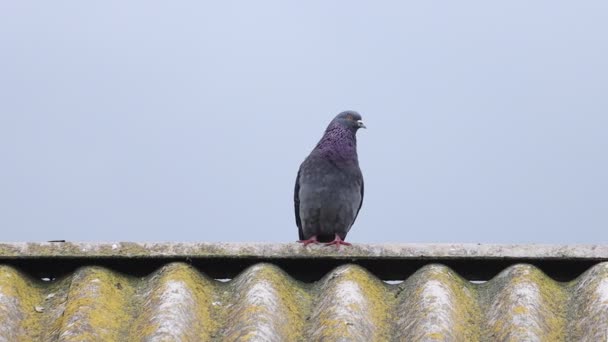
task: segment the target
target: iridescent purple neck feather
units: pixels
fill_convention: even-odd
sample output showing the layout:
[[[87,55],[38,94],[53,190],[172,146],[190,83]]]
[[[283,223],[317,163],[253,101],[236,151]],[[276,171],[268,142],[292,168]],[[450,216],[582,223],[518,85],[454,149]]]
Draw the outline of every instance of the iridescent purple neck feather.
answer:
[[[326,130],[324,135],[318,143],[313,153],[318,153],[319,156],[323,157],[335,162],[348,163],[353,163],[358,164],[358,160],[356,146],[356,130],[346,126],[334,120],[329,125]]]

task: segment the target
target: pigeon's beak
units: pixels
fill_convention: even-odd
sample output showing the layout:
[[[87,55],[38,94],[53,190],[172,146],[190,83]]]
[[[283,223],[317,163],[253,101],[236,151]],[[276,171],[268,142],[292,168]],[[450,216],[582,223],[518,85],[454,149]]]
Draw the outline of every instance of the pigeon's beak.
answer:
[[[366,127],[362,121],[363,120],[358,120],[357,123],[359,128],[366,128]]]

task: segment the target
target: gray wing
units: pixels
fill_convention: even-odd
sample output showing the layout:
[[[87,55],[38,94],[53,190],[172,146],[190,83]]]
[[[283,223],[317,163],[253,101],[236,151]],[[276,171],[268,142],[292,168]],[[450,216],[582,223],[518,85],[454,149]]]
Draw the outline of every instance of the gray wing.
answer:
[[[364,196],[364,182],[362,177],[361,179],[361,187],[360,191],[361,197],[358,209],[357,208],[357,213],[356,213],[354,218],[353,219],[353,225],[355,221],[361,208]]]
[[[298,228],[299,238],[300,240],[304,240],[301,221],[300,216],[300,201],[299,196],[300,184],[299,179],[300,181],[300,176],[301,168],[298,172],[295,184],[294,195],[294,202],[295,216],[296,224]]]

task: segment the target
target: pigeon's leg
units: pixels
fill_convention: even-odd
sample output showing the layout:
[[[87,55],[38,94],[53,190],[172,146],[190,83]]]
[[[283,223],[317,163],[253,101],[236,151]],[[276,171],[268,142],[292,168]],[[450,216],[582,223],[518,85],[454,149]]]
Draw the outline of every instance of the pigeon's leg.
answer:
[[[351,243],[346,242],[340,238],[341,237],[337,234],[335,234],[335,239],[331,242],[325,244],[326,246],[335,245],[337,246],[337,249],[339,249],[341,244],[342,245],[351,246]]]
[[[304,247],[305,247],[310,244],[317,244],[320,242],[317,240],[317,236],[316,235],[309,238],[310,239],[303,240],[299,240],[296,242],[301,243],[302,243]]]

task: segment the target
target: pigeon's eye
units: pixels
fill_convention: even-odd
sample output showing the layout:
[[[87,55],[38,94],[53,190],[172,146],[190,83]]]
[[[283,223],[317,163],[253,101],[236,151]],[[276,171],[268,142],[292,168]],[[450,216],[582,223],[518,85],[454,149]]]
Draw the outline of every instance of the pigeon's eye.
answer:
[[[353,121],[354,120],[352,115],[348,114],[346,117],[347,120]]]

